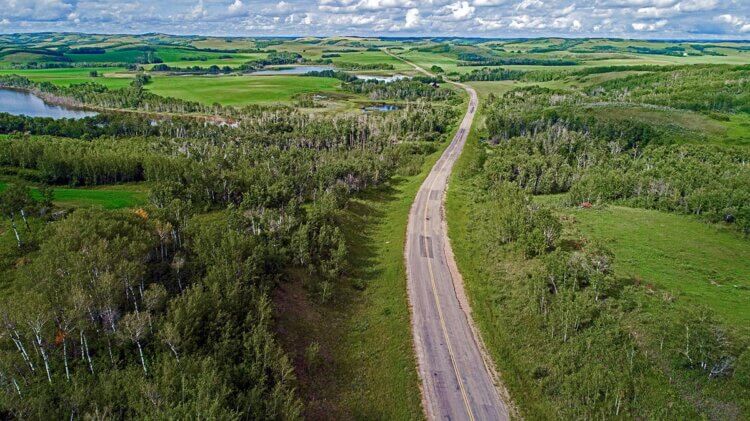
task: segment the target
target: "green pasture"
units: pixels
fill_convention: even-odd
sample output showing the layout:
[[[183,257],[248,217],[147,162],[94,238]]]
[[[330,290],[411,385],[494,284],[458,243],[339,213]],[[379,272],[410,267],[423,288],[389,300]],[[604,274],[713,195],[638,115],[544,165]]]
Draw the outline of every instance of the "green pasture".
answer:
[[[608,206],[601,209],[564,209],[574,218],[573,226],[589,238],[604,241],[615,254],[615,270],[618,275],[633,278],[644,284],[653,285],[657,291],[667,291],[688,305],[699,304],[708,307],[718,315],[721,322],[736,327],[750,327],[750,242],[740,234],[724,226],[710,225],[688,216],[665,213],[657,211],[614,206]]]
[[[155,76],[147,88],[156,94],[163,96],[201,102],[209,104],[218,103],[225,105],[241,105],[263,103],[278,103],[291,101],[295,95],[303,93],[330,92],[340,89],[341,81],[331,78],[323,78],[281,75],[271,76]]]

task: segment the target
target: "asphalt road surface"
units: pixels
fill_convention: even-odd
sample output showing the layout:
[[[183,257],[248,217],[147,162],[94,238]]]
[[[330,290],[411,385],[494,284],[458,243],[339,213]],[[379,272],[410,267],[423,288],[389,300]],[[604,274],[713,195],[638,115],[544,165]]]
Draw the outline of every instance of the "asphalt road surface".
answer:
[[[467,303],[459,297],[451,270],[456,268],[447,239],[443,217],[443,208],[446,186],[454,164],[461,152],[470,130],[478,102],[476,92],[469,86],[459,85],[469,93],[470,99],[467,112],[455,137],[433,168],[418,192],[410,212],[405,253],[408,275],[408,290],[412,313],[412,327],[422,386],[422,391],[427,419],[474,420],[508,420],[508,408],[501,398],[490,370],[483,359],[478,339],[474,335],[466,311],[461,307]]]

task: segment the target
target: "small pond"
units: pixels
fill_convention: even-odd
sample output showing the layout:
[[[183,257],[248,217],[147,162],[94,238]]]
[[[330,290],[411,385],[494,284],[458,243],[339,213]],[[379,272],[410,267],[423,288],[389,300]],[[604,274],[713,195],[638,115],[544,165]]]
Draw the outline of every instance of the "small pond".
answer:
[[[0,112],[8,113],[14,115],[24,115],[30,117],[47,117],[55,119],[67,118],[78,119],[97,115],[97,113],[58,105],[52,105],[44,102],[42,99],[31,93],[23,91],[10,89],[0,88]]]
[[[332,70],[335,68],[332,66],[321,66],[299,65],[294,66],[268,67],[264,70],[253,72],[252,75],[301,75],[305,74],[309,72],[318,72]]]
[[[399,107],[395,105],[386,104],[382,104],[380,105],[374,105],[365,107],[362,109],[366,112],[388,112],[395,111],[399,109]]]
[[[376,81],[388,83],[400,80],[406,79],[409,77],[402,75],[398,74],[391,76],[364,75],[358,74],[354,75],[359,79],[367,81]]]

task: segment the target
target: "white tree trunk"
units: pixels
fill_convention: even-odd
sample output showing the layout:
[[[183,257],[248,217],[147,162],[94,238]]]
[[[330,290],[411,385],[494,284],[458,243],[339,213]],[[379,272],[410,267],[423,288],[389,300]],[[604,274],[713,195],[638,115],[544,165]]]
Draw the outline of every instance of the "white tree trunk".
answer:
[[[141,341],[136,341],[137,346],[139,351],[140,357],[142,364],[143,369],[145,374],[147,375],[148,374],[147,370],[144,356],[140,342]]]

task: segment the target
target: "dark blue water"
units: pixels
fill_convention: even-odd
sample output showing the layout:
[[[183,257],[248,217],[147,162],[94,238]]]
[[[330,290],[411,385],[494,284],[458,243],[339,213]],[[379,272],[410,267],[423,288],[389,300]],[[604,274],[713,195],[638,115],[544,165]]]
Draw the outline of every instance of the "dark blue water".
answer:
[[[0,88],[0,112],[16,115],[23,115],[31,117],[48,117],[56,119],[66,118],[79,119],[86,117],[98,115],[94,112],[73,109],[63,106],[47,104],[40,98],[30,93],[16,90]]]

